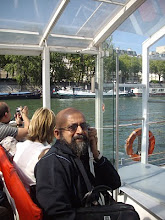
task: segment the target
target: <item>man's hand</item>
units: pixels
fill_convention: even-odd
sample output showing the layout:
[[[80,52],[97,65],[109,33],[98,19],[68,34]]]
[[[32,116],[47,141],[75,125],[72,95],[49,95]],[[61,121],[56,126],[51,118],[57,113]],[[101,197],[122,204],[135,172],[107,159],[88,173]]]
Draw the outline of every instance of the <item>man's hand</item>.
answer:
[[[99,153],[97,147],[97,132],[95,128],[89,128],[88,131],[88,136],[90,144],[91,151],[93,154],[94,159],[97,160],[99,156]]]
[[[15,119],[15,120],[17,124],[17,126],[22,126],[23,125],[23,121],[21,119],[21,114],[17,113],[14,115]]]
[[[22,107],[21,105],[19,108],[21,110],[14,115],[15,119],[16,122],[18,126],[22,126],[23,124],[24,119],[28,117],[28,107],[26,106]]]

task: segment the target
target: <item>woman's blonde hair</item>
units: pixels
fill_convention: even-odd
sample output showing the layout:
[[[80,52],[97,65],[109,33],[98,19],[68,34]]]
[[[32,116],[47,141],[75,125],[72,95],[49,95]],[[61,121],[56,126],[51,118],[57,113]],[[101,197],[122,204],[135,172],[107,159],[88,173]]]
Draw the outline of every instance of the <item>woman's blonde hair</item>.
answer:
[[[40,107],[42,108],[37,109],[33,115],[32,119],[31,119],[29,127],[28,136],[27,138],[32,141],[36,141],[37,140],[42,143],[47,142],[50,144],[53,140],[54,136],[55,120],[55,115],[53,111],[47,108]]]

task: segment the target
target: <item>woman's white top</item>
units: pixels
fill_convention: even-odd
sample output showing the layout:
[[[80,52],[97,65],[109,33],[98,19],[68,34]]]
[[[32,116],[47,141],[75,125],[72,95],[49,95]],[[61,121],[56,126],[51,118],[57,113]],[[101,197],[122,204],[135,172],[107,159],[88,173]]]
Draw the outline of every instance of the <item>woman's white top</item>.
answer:
[[[34,174],[34,169],[36,164],[39,160],[39,157],[41,153],[45,150],[50,148],[51,146],[47,144],[45,144],[45,145],[39,142],[33,142],[29,140],[27,140],[23,142],[18,142],[16,145],[16,151],[15,155],[13,159],[13,163],[17,171],[17,172],[21,179],[27,191],[30,192],[29,186],[34,185],[36,184],[36,180]]]

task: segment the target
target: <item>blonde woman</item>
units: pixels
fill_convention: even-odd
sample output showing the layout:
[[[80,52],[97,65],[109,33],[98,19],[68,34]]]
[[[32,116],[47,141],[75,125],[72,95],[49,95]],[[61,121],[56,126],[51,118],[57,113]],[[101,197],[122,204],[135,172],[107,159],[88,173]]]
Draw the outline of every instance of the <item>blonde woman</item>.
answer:
[[[46,108],[41,108],[36,110],[30,122],[27,139],[23,142],[18,142],[16,146],[16,151],[15,155],[13,159],[14,166],[15,166],[20,177],[28,192],[30,193],[30,186],[34,185],[36,184],[36,180],[34,176],[34,168],[36,164],[43,155],[49,150],[51,146],[50,145],[53,141],[54,137],[55,119],[55,114],[50,109]]]

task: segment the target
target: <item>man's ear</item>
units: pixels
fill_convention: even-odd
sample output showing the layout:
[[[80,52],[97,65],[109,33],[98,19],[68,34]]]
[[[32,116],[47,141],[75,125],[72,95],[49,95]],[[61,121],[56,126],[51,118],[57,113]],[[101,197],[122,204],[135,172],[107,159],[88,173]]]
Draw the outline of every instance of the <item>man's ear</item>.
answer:
[[[5,112],[4,116],[7,117],[8,116],[8,112]]]
[[[60,139],[60,131],[57,129],[54,130],[54,135],[56,139]]]

